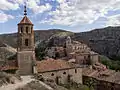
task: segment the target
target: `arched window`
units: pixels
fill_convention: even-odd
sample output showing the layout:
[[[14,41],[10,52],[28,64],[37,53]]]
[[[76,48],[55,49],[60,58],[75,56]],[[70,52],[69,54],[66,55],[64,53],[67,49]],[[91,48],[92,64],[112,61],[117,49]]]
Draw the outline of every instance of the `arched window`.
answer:
[[[28,27],[26,27],[26,33],[28,33]]]
[[[20,28],[21,33],[23,33],[23,27]]]
[[[29,42],[28,41],[30,40],[26,39],[25,40],[25,46],[28,46]]]

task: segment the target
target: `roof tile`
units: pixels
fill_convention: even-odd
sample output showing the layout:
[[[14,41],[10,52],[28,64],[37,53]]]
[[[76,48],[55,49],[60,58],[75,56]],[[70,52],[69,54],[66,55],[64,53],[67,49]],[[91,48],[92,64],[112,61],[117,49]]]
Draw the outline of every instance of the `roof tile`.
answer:
[[[57,70],[63,69],[70,68],[74,67],[74,65],[66,61],[62,60],[57,60],[49,59],[47,60],[37,61],[37,71],[40,72],[44,72],[48,71]]]
[[[24,16],[22,20],[21,20],[19,24],[29,24],[34,25],[32,23],[27,16]]]

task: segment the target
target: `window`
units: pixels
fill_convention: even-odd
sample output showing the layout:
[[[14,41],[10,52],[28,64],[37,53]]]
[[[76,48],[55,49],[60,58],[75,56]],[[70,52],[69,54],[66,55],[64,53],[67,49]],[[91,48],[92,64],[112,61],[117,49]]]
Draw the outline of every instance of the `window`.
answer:
[[[52,73],[51,76],[54,76],[54,73]]]
[[[31,32],[33,29],[33,27],[31,27]]]
[[[68,82],[72,81],[71,80],[71,75],[68,75]]]
[[[28,39],[25,39],[25,46],[28,46]]]
[[[75,73],[77,73],[77,69],[75,69]]]
[[[26,27],[26,33],[28,33],[28,27]]]
[[[63,74],[66,74],[66,72],[63,72]]]
[[[90,58],[90,55],[88,55],[88,58]]]
[[[84,59],[86,59],[86,56],[84,56]]]
[[[21,27],[21,33],[23,33],[23,27]]]

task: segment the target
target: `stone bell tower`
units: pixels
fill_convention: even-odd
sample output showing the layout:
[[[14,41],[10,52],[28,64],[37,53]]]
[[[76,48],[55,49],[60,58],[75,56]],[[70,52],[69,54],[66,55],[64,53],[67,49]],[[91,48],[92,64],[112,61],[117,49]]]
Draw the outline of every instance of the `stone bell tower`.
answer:
[[[35,50],[34,39],[34,35],[33,26],[32,22],[28,19],[27,14],[26,5],[24,8],[24,16],[23,18],[18,25],[18,43],[17,54],[18,68],[19,66],[18,72],[19,74],[24,75],[32,74],[34,73],[35,57]]]

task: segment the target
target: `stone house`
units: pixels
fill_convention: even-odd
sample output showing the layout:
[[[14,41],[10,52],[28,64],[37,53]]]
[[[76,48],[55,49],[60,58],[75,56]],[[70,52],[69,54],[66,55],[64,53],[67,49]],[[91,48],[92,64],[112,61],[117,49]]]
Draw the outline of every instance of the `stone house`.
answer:
[[[82,65],[92,65],[96,64],[99,60],[99,57],[97,53],[90,51],[92,52],[86,52],[82,53],[78,52],[69,53],[69,54],[68,58],[72,59],[70,58],[75,59],[75,63]]]
[[[120,72],[115,72],[117,71],[106,69],[108,68],[104,69],[106,68],[102,69],[102,68],[98,70],[99,69],[85,68],[83,70],[83,84],[89,85],[87,84],[89,83],[90,84],[91,81],[91,86],[93,86],[95,90],[120,90]]]
[[[50,48],[46,49],[47,53],[49,56],[49,57],[54,58],[58,58],[65,57],[65,49],[62,47],[48,47]]]
[[[38,62],[37,63],[37,71],[39,75],[44,77],[47,78],[51,79],[57,83],[60,84],[60,83],[62,84],[66,84],[70,82],[74,82],[82,84],[82,69],[81,67],[77,67],[73,64],[63,60],[58,60],[50,59],[49,57],[49,59]]]
[[[70,37],[71,36],[65,36],[67,37],[62,38],[64,37],[60,38],[62,37],[55,37],[50,39],[49,42],[52,42],[53,45],[50,47],[46,49],[47,53],[48,56],[52,58],[60,58],[67,57],[69,59],[75,59],[75,63],[85,65],[87,64],[88,65],[97,63],[99,60],[99,55],[96,53],[92,51],[91,50],[86,44],[81,43],[77,41],[72,41]],[[58,42],[58,46],[57,44]]]

